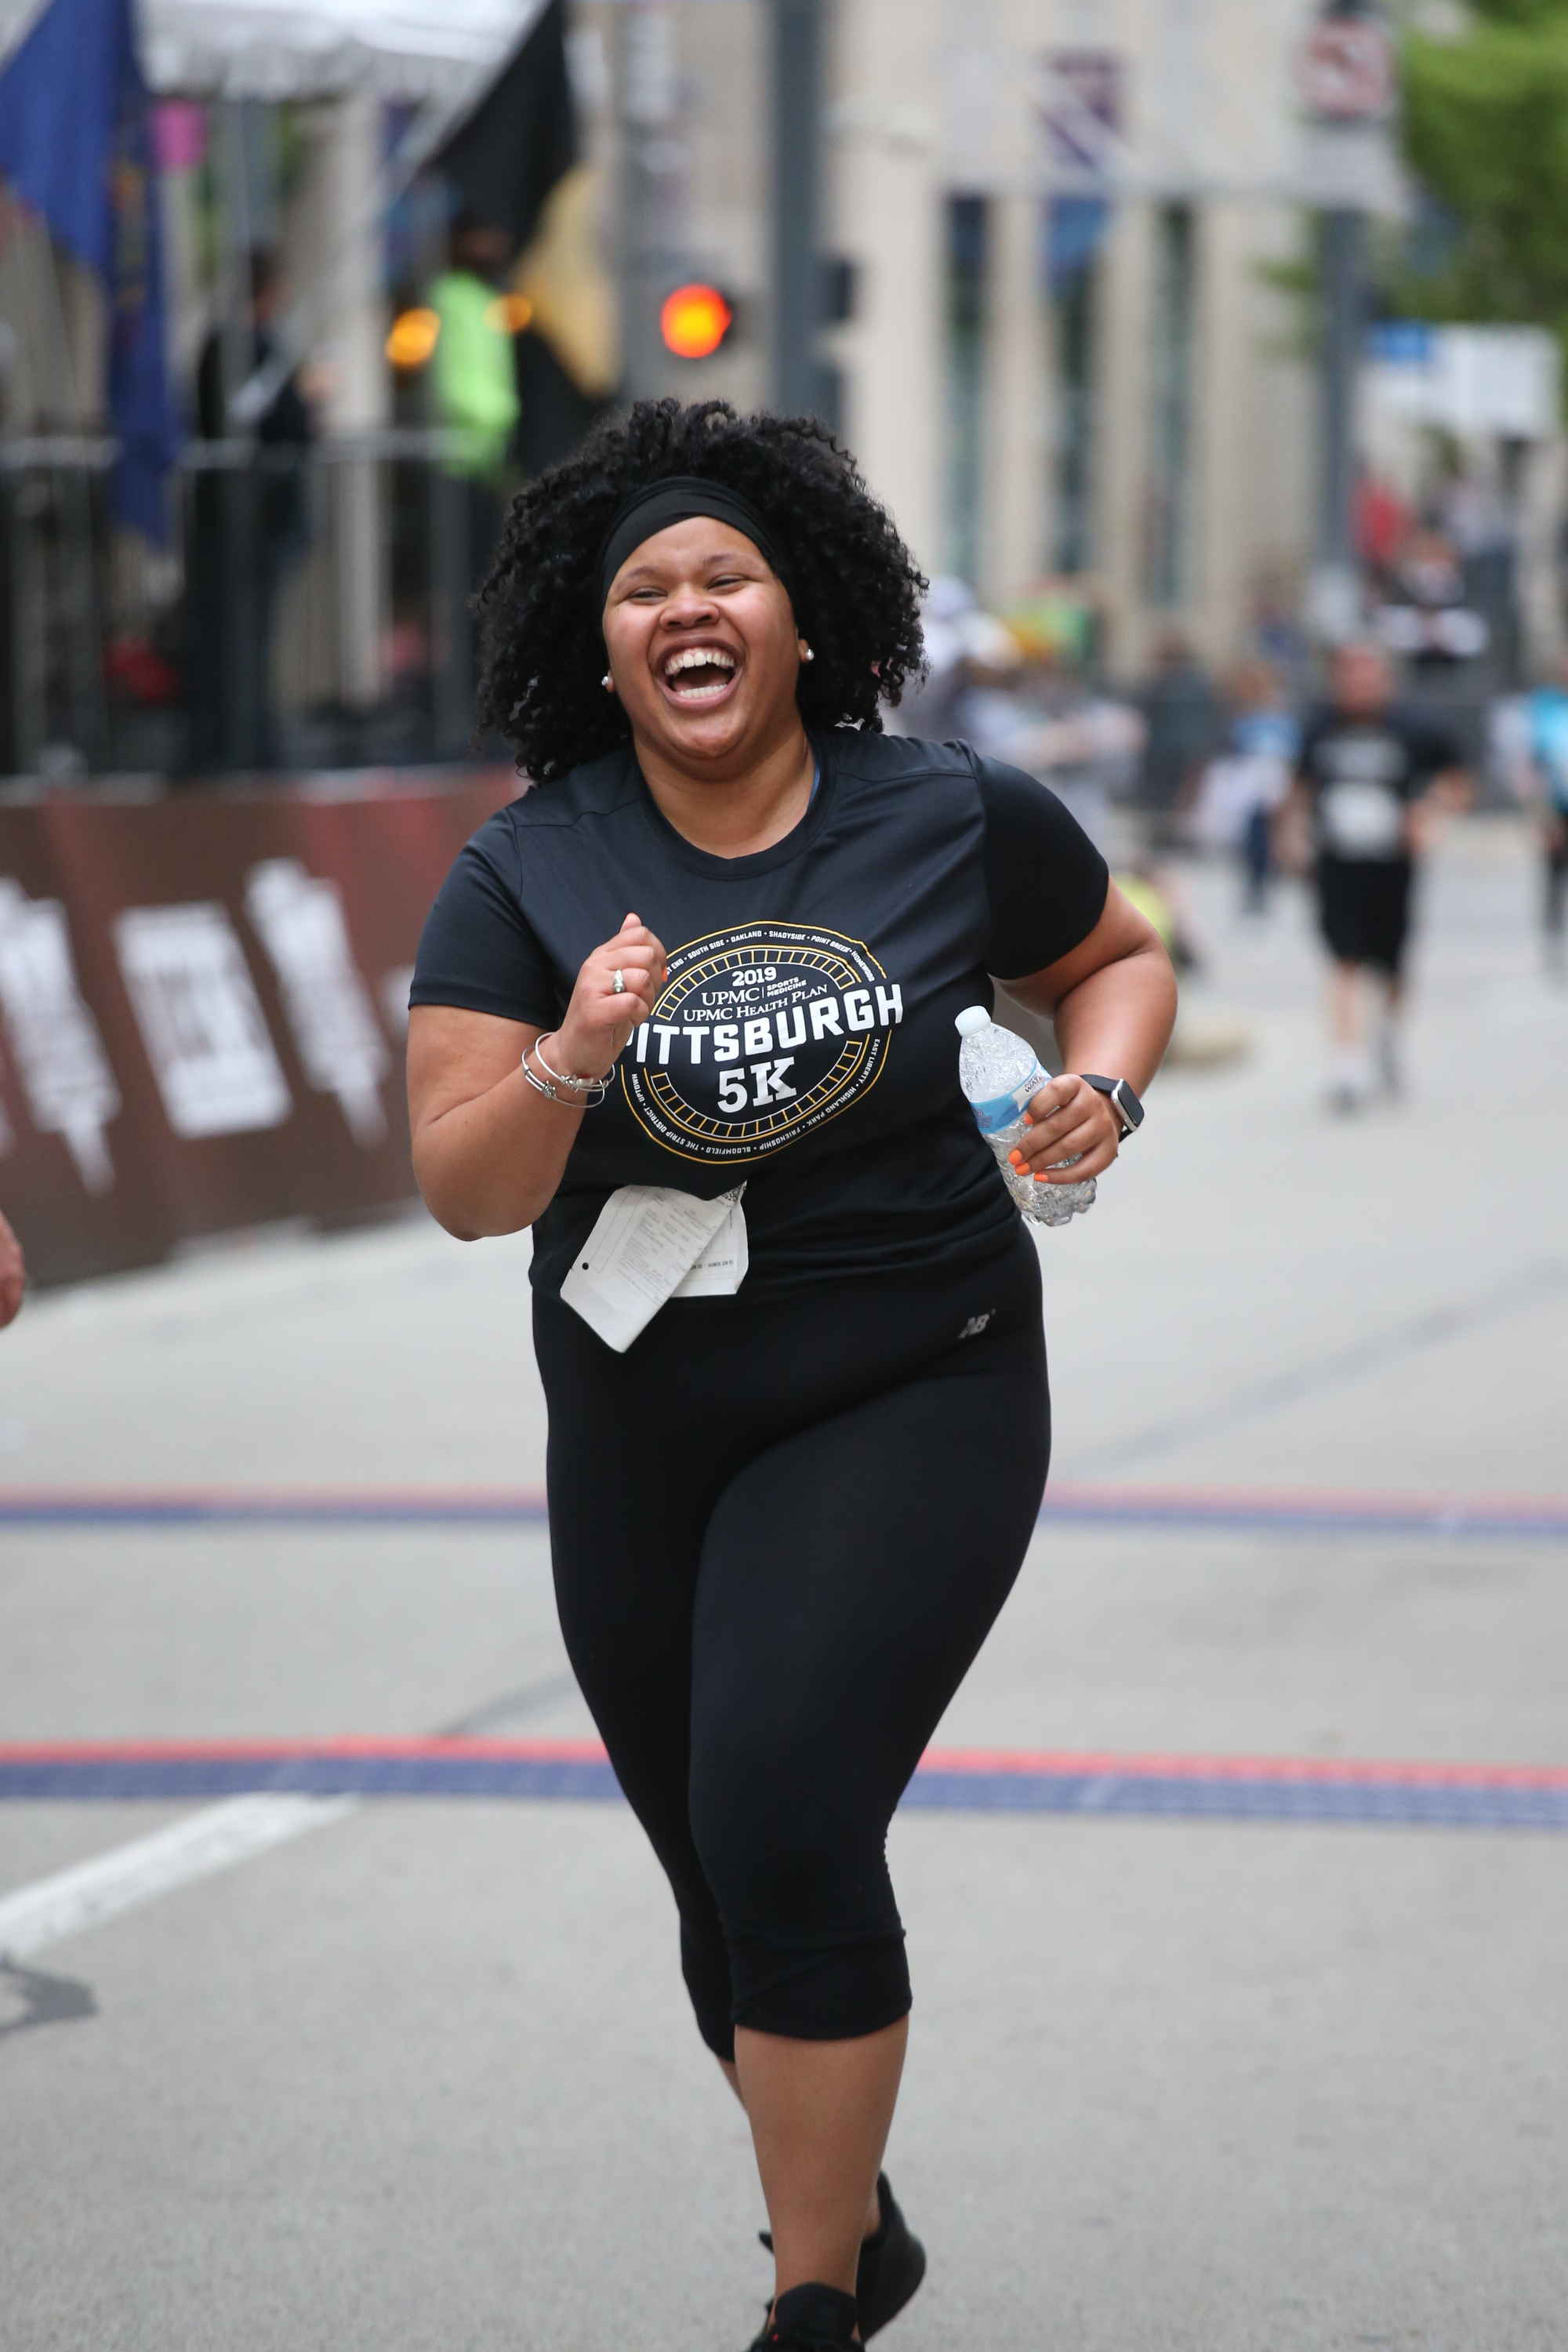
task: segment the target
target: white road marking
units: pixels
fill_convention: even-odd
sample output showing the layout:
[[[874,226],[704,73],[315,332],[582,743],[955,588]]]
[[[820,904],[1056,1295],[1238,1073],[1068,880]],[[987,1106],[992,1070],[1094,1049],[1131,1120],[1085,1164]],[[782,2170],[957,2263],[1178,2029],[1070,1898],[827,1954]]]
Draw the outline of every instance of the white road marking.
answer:
[[[52,1943],[91,1928],[125,1911],[182,1886],[237,1864],[272,1847],[326,1825],[358,1808],[354,1797],[321,1798],[298,1794],[251,1794],[230,1799],[0,1898],[0,1957],[21,1959]]]

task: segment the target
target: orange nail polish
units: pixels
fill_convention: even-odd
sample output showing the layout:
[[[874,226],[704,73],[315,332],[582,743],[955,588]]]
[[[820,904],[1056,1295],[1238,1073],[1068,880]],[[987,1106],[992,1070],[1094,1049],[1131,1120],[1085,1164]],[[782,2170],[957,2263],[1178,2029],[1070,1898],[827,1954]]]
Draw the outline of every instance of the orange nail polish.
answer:
[[[1022,1153],[1016,1149],[1009,1153],[1010,1163],[1016,1168],[1022,1169],[1024,1162]]]

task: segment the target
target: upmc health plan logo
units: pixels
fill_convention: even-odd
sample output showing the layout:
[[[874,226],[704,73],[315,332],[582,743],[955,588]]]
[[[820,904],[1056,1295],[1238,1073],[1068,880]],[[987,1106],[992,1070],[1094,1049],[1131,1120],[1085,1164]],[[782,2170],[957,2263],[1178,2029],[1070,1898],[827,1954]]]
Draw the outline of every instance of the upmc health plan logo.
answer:
[[[654,1140],[684,1157],[711,1163],[756,1160],[780,1150],[845,1110],[874,1084],[885,1062],[891,1030],[903,1020],[901,992],[860,942],[804,926],[772,922],[736,927],[689,943],[670,954],[667,983],[649,1021],[639,1028],[621,1059],[621,1083],[633,1112]]]

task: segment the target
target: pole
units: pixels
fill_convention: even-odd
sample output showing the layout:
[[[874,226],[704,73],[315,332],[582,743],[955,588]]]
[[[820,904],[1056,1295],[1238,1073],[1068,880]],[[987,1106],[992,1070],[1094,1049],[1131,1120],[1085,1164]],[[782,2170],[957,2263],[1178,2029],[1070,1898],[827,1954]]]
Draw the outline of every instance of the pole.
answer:
[[[249,425],[237,425],[235,409],[238,394],[257,367],[257,338],[247,318],[251,298],[251,261],[255,235],[250,145],[256,100],[221,100],[221,194],[225,237],[220,281],[219,361],[224,437],[244,437],[249,446],[245,463],[220,471],[215,481],[221,522],[222,666],[220,765],[247,771],[259,763],[266,682],[261,677],[258,566],[261,557],[258,450]]]
[[[782,414],[816,413],[823,406],[823,383],[816,346],[821,310],[818,237],[821,130],[822,0],[772,0],[773,47],[773,264],[774,289],[773,398]]]
[[[1320,553],[1324,569],[1346,573],[1354,569],[1355,554],[1353,509],[1355,459],[1355,413],[1362,321],[1362,221],[1358,212],[1335,208],[1323,215],[1323,274],[1324,292],[1321,478]]]
[[[1361,620],[1361,598],[1354,520],[1356,406],[1363,315],[1363,226],[1367,167],[1374,163],[1396,90],[1396,62],[1379,0],[1323,0],[1301,51],[1300,75],[1310,119],[1316,124],[1326,187],[1321,244],[1322,282],[1320,519],[1317,568],[1308,609],[1316,635],[1331,645],[1353,634]]]

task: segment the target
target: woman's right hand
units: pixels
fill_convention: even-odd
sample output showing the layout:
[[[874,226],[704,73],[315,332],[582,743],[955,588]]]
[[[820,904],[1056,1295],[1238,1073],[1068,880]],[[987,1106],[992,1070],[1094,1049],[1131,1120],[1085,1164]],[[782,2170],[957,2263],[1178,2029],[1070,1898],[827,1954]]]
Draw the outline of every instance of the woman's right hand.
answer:
[[[628,914],[617,936],[592,952],[581,967],[568,1009],[550,1049],[550,1058],[563,1073],[585,1078],[601,1078],[609,1072],[637,1028],[650,1018],[655,1001],[666,982],[668,963],[660,942],[634,912]],[[618,969],[624,982],[624,992],[615,992],[612,981]]]

